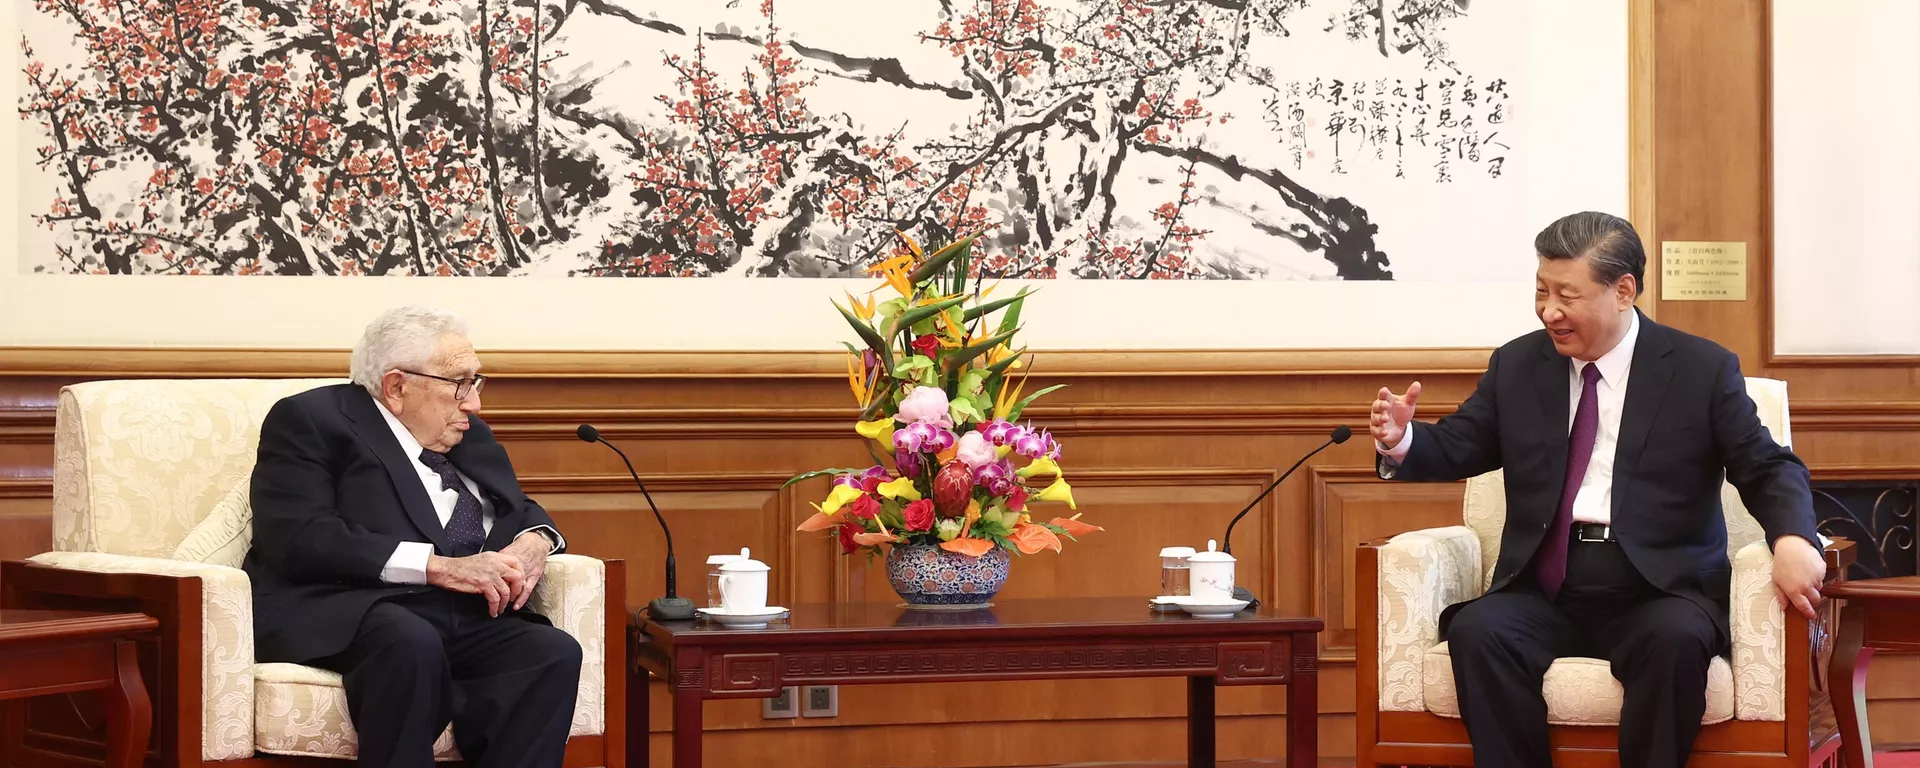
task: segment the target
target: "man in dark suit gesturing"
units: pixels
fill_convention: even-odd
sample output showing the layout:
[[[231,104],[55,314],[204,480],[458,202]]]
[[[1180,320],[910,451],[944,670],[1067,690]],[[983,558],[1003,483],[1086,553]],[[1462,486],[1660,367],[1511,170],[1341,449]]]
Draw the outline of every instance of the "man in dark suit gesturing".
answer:
[[[471,766],[561,766],[577,693],[582,650],[574,639],[524,607],[543,575],[547,556],[562,550],[565,542],[544,510],[521,491],[505,450],[477,416],[485,380],[461,319],[432,309],[405,308],[386,312],[369,325],[351,357],[353,383],[319,388],[278,401],[263,421],[251,489],[256,534],[243,567],[253,580],[257,659],[307,664],[341,672],[358,741],[360,766],[432,767],[434,741],[451,721],[457,747]]]
[[[1712,342],[1654,323],[1634,309],[1646,262],[1641,240],[1626,220],[1587,211],[1554,222],[1537,236],[1536,313],[1545,327],[1496,349],[1476,389],[1455,413],[1430,424],[1412,421],[1421,385],[1414,381],[1402,396],[1383,388],[1373,406],[1371,424],[1383,479],[1449,482],[1503,468],[1508,507],[1498,560],[1488,594],[1443,611],[1440,628],[1449,645],[1461,710],[1479,766],[1542,768],[1552,763],[1542,679],[1555,657],[1580,656],[1607,659],[1625,691],[1619,743],[1621,765],[1654,768],[1685,765],[1701,725],[1709,660],[1728,651],[1730,571],[1720,492],[1723,477],[1735,487],[1773,546],[1775,586],[1783,603],[1813,618],[1826,565],[1818,548],[1807,470],[1799,459],[1768,436],[1747,393],[1736,355]]]

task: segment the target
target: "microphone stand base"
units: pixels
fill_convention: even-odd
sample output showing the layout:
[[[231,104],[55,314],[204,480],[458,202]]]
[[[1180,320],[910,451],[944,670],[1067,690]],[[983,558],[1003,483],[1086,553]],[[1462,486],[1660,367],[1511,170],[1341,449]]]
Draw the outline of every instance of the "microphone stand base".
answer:
[[[1244,600],[1248,601],[1248,605],[1245,610],[1250,610],[1259,606],[1260,602],[1246,587],[1236,585],[1232,594],[1233,598],[1237,600]]]
[[[648,605],[648,611],[649,617],[655,620],[689,620],[695,617],[695,607],[689,599],[680,597],[661,597],[653,599]]]

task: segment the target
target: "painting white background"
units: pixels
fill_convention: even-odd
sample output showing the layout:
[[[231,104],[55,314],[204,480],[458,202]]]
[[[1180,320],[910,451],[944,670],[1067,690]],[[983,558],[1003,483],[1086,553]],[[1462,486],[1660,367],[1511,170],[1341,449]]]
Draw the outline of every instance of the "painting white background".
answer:
[[[1326,275],[1323,261],[1278,247],[1245,246],[1243,257],[1296,279],[1228,281],[1043,280],[1028,307],[1025,342],[1036,349],[1318,348],[1491,346],[1531,329],[1532,234],[1555,217],[1584,208],[1625,213],[1627,206],[1627,26],[1625,2],[1545,3],[1476,1],[1469,16],[1450,22],[1449,40],[1464,71],[1494,72],[1509,81],[1516,110],[1507,131],[1515,150],[1505,178],[1495,183],[1464,172],[1450,188],[1353,173],[1343,178],[1297,173],[1316,193],[1348,195],[1371,211],[1397,279],[1391,282],[1343,282]],[[24,274],[22,265],[41,262],[45,242],[16,215],[4,222],[20,247],[0,259],[0,345],[202,346],[336,348],[348,344],[368,315],[391,304],[419,301],[450,306],[474,317],[478,343],[493,349],[834,349],[849,333],[826,299],[873,288],[873,281],[809,279],[595,279],[541,276],[485,278],[104,277]],[[1348,6],[1347,0],[1320,0],[1289,23],[1296,43],[1273,66],[1302,80],[1384,66],[1372,46],[1321,31],[1328,13]],[[901,15],[801,13],[802,2],[781,5],[781,26],[804,42],[826,37],[840,47],[900,39]],[[17,120],[0,121],[0,139],[17,148],[11,168],[0,176],[0,210],[34,209],[44,190]],[[1282,158],[1254,156],[1268,134],[1256,102],[1229,108],[1241,118],[1212,139],[1247,150],[1249,164],[1278,166]],[[931,109],[946,98],[922,91],[905,92],[899,101],[881,104],[880,117]],[[699,3],[626,3],[638,13],[667,18]],[[19,39],[20,3],[0,9],[0,39]],[[1420,77],[1418,61],[1409,57],[1369,76]],[[8,104],[18,103],[18,74],[0,80]],[[821,108],[834,92],[825,86],[809,98]],[[9,71],[18,73],[18,51],[6,45]],[[908,50],[876,50],[866,55],[911,56]],[[635,66],[636,91],[647,74]]]
[[[1920,293],[1920,142],[1915,141],[1915,126],[1920,124],[1920,4],[1905,0],[1860,0],[1840,12],[1821,0],[1778,0],[1773,7],[1773,228],[1774,352],[1780,354],[1920,354],[1920,311],[1913,302]]]

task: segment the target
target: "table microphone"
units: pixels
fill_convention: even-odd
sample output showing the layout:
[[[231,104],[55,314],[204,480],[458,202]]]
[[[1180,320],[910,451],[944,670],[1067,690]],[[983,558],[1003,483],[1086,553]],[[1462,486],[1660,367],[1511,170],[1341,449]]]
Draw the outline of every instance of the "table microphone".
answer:
[[[618,447],[603,439],[597,429],[591,425],[581,424],[576,431],[578,438],[586,442],[606,445],[621,457],[660,525],[665,535],[667,553],[665,569],[665,596],[653,599],[647,609],[650,617],[657,620],[682,620],[691,619],[695,616],[694,606],[689,599],[676,596],[676,564],[670,530],[639,476],[624,453]]]
[[[1343,443],[1351,437],[1352,431],[1347,425],[1335,426],[1330,434],[1329,440],[1302,457],[1270,484],[1230,521],[1225,534],[1222,538],[1222,553],[1231,554],[1231,535],[1234,525],[1247,514],[1306,460],[1332,444]],[[1250,608],[1257,606],[1259,602],[1250,591],[1237,580],[1232,597],[1241,600],[1247,600]]]

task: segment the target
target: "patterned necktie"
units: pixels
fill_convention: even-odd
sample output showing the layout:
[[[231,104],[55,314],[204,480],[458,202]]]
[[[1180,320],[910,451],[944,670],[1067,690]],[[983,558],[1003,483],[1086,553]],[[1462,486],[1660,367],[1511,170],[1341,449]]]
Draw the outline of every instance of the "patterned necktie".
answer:
[[[1564,581],[1572,520],[1572,509],[1594,450],[1598,430],[1597,385],[1601,378],[1597,363],[1588,363],[1582,370],[1582,391],[1568,439],[1569,447],[1567,470],[1561,498],[1552,524],[1537,560],[1537,579],[1549,601],[1555,600]]]
[[[453,549],[452,556],[457,557],[473,555],[481,551],[486,537],[480,501],[466,486],[445,454],[423,449],[419,459],[440,477],[444,489],[453,490],[457,493],[457,500],[445,529]]]

